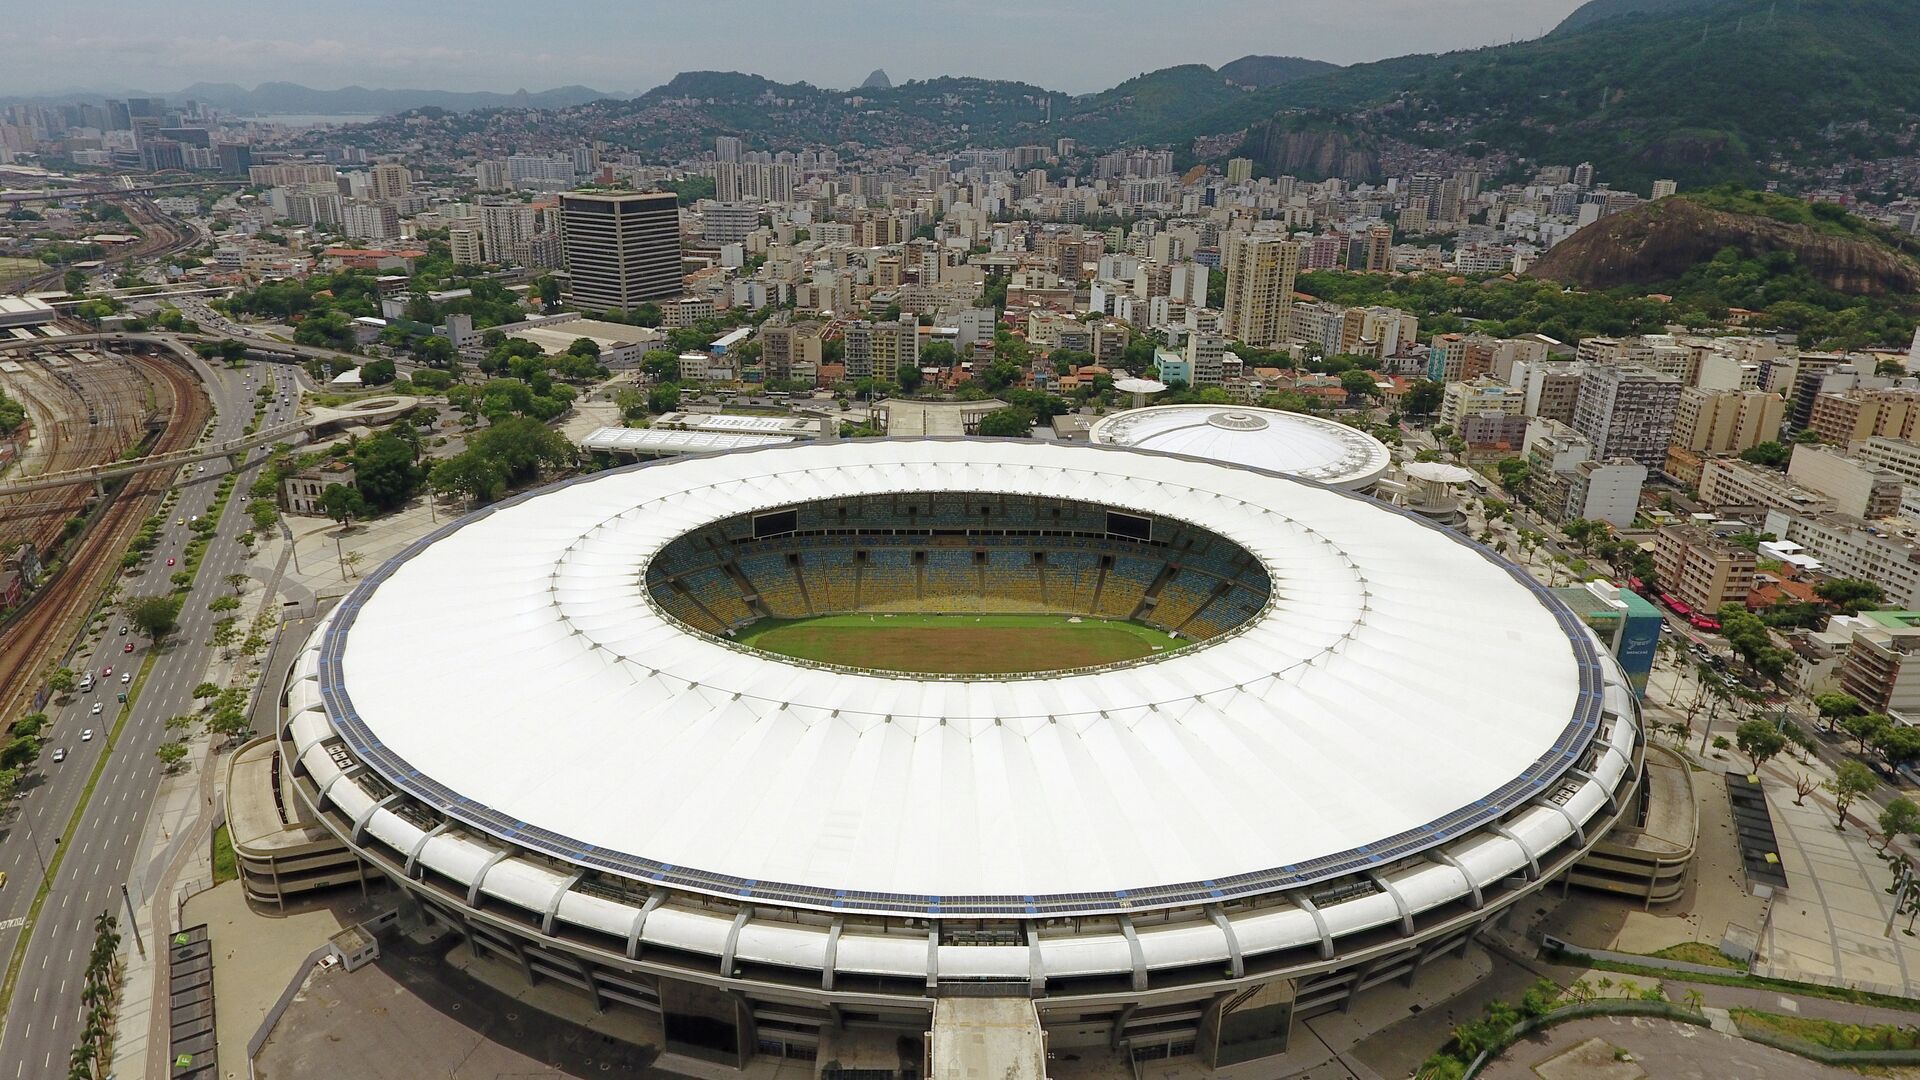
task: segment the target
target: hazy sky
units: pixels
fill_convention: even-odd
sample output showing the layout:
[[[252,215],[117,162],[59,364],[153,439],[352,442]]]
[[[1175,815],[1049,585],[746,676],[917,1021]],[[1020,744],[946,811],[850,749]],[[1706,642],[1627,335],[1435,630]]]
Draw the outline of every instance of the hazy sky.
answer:
[[[195,82],[293,81],[320,88],[346,86],[506,91],[581,84],[605,91],[646,90],[685,70],[740,70],[828,87],[850,87],[881,67],[896,81],[950,73],[1019,79],[1078,94],[1101,89],[1145,71],[1190,61],[1218,65],[1249,53],[1296,55],[1347,63],[1417,52],[1442,51],[1539,36],[1580,4],[1580,0],[1030,0],[715,0],[667,3],[656,0],[330,0],[326,4],[223,0],[164,3],[99,0],[77,11],[57,2],[35,17],[9,20],[0,72],[0,92],[43,93],[77,88],[175,90]]]

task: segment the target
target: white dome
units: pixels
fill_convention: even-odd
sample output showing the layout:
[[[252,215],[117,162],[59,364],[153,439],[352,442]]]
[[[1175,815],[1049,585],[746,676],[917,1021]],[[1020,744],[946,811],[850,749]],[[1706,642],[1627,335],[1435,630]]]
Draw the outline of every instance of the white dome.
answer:
[[[1298,476],[1348,490],[1366,490],[1388,467],[1391,457],[1385,445],[1361,431],[1339,423],[1297,413],[1246,406],[1187,404],[1156,406],[1120,412],[1097,421],[1089,433],[1092,442],[1193,457]]]

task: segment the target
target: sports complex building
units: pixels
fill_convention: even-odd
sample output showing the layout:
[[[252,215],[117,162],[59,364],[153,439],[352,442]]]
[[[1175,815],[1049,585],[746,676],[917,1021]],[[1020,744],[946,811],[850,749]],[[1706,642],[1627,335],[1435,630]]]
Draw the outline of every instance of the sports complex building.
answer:
[[[1041,1075],[1048,1051],[1187,1056],[1217,1067],[1284,1053],[1297,1018],[1346,1007],[1366,988],[1417,974],[1581,860],[1619,820],[1636,818],[1645,753],[1635,698],[1594,633],[1527,575],[1452,532],[1353,492],[1255,469],[1105,446],[971,439],[869,439],[676,458],[588,476],[498,504],[442,529],[373,573],[318,626],[288,678],[273,773],[294,814],[334,837],[475,950],[591,995],[596,1007],[656,1014],[667,1050],[739,1066],[758,1053],[888,1071],[910,1043],[939,1064],[943,1046],[1008,1076]],[[1002,673],[942,671],[934,653],[1004,619],[1054,617],[1049,643],[1123,624],[1165,640],[1064,667],[1038,644]],[[884,644],[896,621],[935,635],[924,671],[879,670],[857,645],[832,658],[797,659],[742,644],[761,623],[825,617]],[[274,871],[276,888],[339,870],[290,862]]]

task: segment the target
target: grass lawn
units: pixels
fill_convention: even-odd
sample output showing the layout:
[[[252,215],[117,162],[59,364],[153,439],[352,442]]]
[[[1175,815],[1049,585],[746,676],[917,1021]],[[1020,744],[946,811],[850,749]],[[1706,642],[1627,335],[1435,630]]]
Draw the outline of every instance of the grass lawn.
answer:
[[[1920,1029],[1887,1025],[1852,1025],[1827,1020],[1775,1014],[1735,1007],[1729,1012],[1740,1028],[1763,1030],[1834,1050],[1905,1050],[1920,1047]]]
[[[1064,615],[998,615],[848,614],[796,620],[764,620],[740,632],[736,640],[753,648],[795,658],[852,667],[934,674],[1016,674],[1106,664],[1145,657],[1179,648],[1189,643],[1136,623],[1085,618],[1073,623]]]
[[[1745,970],[1743,965],[1719,951],[1718,947],[1702,942],[1684,942],[1646,954],[1651,956],[1681,962],[1738,970]]]
[[[212,860],[213,868],[213,879],[215,884],[235,879],[237,875],[236,857],[227,827],[223,825],[215,831],[213,838]]]
[[[0,284],[6,283],[43,272],[49,268],[45,264],[35,259],[8,257],[0,257]]]

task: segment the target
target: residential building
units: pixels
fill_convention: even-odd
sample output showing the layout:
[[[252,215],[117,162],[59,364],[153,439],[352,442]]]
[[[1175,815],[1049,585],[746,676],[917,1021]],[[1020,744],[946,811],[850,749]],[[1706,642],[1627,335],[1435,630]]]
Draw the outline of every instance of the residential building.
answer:
[[[1743,607],[1754,581],[1757,559],[1754,552],[1699,527],[1688,525],[1663,528],[1655,535],[1654,562],[1662,590],[1700,613],[1712,614],[1730,605]]]
[[[1605,522],[1618,530],[1631,529],[1637,515],[1641,492],[1648,474],[1647,467],[1631,459],[1618,458],[1605,461],[1588,460],[1578,463],[1567,477],[1567,496],[1558,521],[1563,522],[1580,519]]]
[[[1886,470],[1899,477],[1902,483],[1902,515],[1920,519],[1920,442],[1881,436],[1876,436],[1848,447],[1852,454],[1867,463]]]
[[[1489,377],[1483,377],[1470,382],[1448,383],[1444,389],[1438,422],[1457,427],[1462,416],[1494,413],[1515,416],[1524,415],[1525,397],[1524,391]]]
[[[766,377],[770,379],[798,378],[810,381],[814,379],[822,359],[824,324],[813,321],[790,322],[784,315],[776,315],[763,324],[760,331],[761,361]]]
[[[1577,405],[1583,374],[1579,364],[1568,361],[1541,360],[1517,360],[1509,369],[1507,381],[1523,390],[1525,397],[1524,412],[1526,416],[1554,420],[1568,424],[1572,423]]]
[[[1664,463],[1674,424],[1675,413],[1682,385],[1678,378],[1639,367],[1600,365],[1590,367],[1583,377],[1572,426],[1592,441],[1596,458],[1629,457],[1653,470]]]
[[[1872,581],[1885,589],[1887,603],[1905,609],[1920,608],[1920,538],[1920,524],[1905,518],[1870,521],[1838,513],[1804,513],[1773,509],[1767,513],[1762,528],[1783,540],[1799,545],[1831,575]]]
[[[1786,402],[1780,396],[1760,390],[1710,390],[1690,387],[1682,390],[1676,403],[1672,444],[1700,454],[1736,454],[1760,443],[1777,439],[1785,418]]]
[[[1289,326],[1295,279],[1299,269],[1300,251],[1298,243],[1285,236],[1266,234],[1241,234],[1226,239],[1222,254],[1227,276],[1223,331],[1228,338],[1256,347],[1269,348],[1284,344]]]
[[[1186,347],[1186,357],[1191,369],[1191,386],[1216,386],[1221,384],[1224,376],[1223,365],[1226,354],[1226,339],[1218,333],[1197,332],[1188,335]]]
[[[683,287],[677,196],[671,192],[642,193],[571,193],[561,196],[561,232],[569,278],[570,299],[576,304],[588,308],[629,310],[645,302],[678,296]]]
[[[1920,427],[1920,391],[1905,389],[1852,389],[1834,393],[1820,393],[1814,397],[1807,425],[1826,443],[1846,445],[1876,436],[1912,438]]]
[[[372,167],[369,171],[368,183],[369,195],[374,200],[394,200],[412,191],[412,176],[407,166],[397,163],[383,163]]]
[[[398,238],[401,234],[398,213],[392,204],[381,202],[354,202],[346,205],[342,215],[342,230],[348,238],[381,240]]]
[[[1802,444],[1794,448],[1787,472],[1788,477],[1800,486],[1827,496],[1839,512],[1862,518],[1877,518],[1898,515],[1902,501],[1903,485],[1900,475],[1839,448],[1816,444]]]
[[[1527,492],[1537,510],[1558,524],[1577,519],[1604,521],[1620,530],[1632,527],[1647,469],[1629,459],[1595,460],[1591,441],[1565,424],[1555,420],[1535,418],[1528,423],[1523,450],[1529,469]]]
[[[1887,714],[1899,722],[1909,724],[1920,722],[1920,612],[1900,610],[1865,611],[1856,616],[1837,616],[1829,623],[1828,636],[1845,635],[1848,639],[1837,669],[1839,688],[1857,699],[1868,711]]]
[[[1711,458],[1704,460],[1699,488],[1699,500],[1706,506],[1717,509],[1746,507],[1811,513],[1831,511],[1834,507],[1831,499],[1794,483],[1780,472],[1733,458]]]
[[[448,235],[451,258],[456,265],[480,265],[486,262],[484,245],[480,232],[470,228],[456,226],[449,228]]]
[[[741,203],[722,203],[716,202],[708,205],[703,214],[703,234],[708,244],[742,243],[760,224],[760,211],[757,206]]]
[[[536,222],[535,211],[531,206],[519,203],[501,204],[482,204],[471,208],[471,216],[482,236],[486,253],[491,260],[498,262],[517,261],[512,254],[517,246],[535,237]]]
[[[897,321],[879,322],[856,321],[846,324],[844,331],[846,376],[850,379],[874,377],[891,380],[902,366],[918,366],[918,323],[910,318]]]

